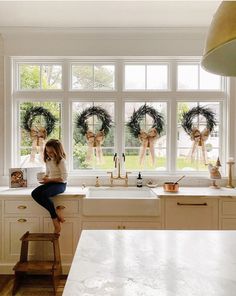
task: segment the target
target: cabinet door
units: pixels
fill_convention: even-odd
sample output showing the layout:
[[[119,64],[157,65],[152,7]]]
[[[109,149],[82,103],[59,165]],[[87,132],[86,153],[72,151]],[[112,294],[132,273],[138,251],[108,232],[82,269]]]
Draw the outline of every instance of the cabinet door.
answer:
[[[222,219],[221,220],[221,229],[224,230],[235,230],[236,228],[236,218],[224,218]]]
[[[80,222],[79,218],[75,218],[67,217],[65,215],[65,222],[61,224],[61,231],[59,240],[60,250],[61,257],[62,263],[71,263],[75,252],[80,235]],[[51,219],[49,218],[44,218],[44,231],[45,233],[49,232],[53,232],[53,224]],[[44,246],[44,250],[45,258],[46,259],[52,258],[53,253],[52,244],[49,243]]]
[[[223,198],[222,199],[220,202],[220,229],[227,230],[235,230],[236,228],[236,203],[234,200],[230,199],[226,200],[227,199]]]
[[[206,229],[211,230],[218,229],[218,200],[214,199],[194,198],[166,198],[165,203],[165,229],[176,229],[197,230]]]
[[[40,232],[40,218],[38,217],[33,218],[31,217],[24,218],[14,217],[4,218],[5,239],[4,242],[4,257],[6,261],[11,261],[15,263],[19,260],[20,256],[21,247],[21,243],[20,239],[26,231],[32,232],[36,232],[36,233]],[[29,250],[28,255],[29,253],[28,259],[30,260],[37,259],[42,257],[42,247],[41,242],[29,242]]]

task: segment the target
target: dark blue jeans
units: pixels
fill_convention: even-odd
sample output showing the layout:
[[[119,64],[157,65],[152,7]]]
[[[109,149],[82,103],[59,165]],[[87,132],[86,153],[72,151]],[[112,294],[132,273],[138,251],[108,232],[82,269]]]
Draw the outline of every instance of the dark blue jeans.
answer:
[[[51,218],[53,219],[57,218],[57,216],[53,201],[52,202],[51,197],[53,197],[59,194],[64,192],[66,188],[66,183],[48,183],[39,186],[32,191],[31,195],[36,202],[49,211]]]

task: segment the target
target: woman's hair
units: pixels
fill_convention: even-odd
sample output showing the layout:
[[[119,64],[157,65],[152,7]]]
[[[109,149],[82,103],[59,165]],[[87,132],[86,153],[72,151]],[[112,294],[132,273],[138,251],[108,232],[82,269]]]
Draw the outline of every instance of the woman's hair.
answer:
[[[47,153],[46,148],[46,147],[50,147],[53,148],[55,156],[56,164],[59,164],[62,158],[66,159],[66,154],[62,145],[60,141],[55,139],[51,139],[49,140],[48,140],[45,146],[44,151],[44,162],[47,162],[45,161],[50,160],[50,158]]]

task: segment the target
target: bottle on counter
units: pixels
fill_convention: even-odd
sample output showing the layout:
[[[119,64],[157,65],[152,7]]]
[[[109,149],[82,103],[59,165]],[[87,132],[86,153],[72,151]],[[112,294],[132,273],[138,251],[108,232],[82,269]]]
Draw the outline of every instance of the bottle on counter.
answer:
[[[142,187],[143,185],[143,180],[141,174],[141,172],[139,172],[137,179],[137,187]]]
[[[97,175],[96,180],[95,187],[100,187],[100,183],[99,178]]]

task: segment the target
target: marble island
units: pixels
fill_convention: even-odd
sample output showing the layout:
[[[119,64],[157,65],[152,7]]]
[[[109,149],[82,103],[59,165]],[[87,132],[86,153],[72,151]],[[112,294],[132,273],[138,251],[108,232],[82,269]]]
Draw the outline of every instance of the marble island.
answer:
[[[200,296],[204,295],[211,296],[234,296],[236,289],[236,231],[196,231],[136,230],[119,231],[115,230],[83,230],[72,264],[63,294],[63,296],[155,296]]]

